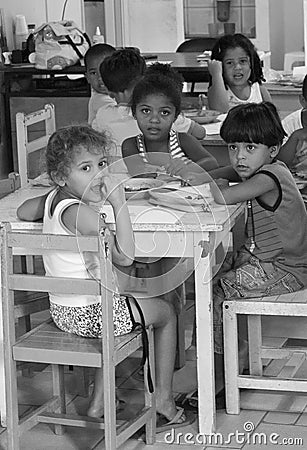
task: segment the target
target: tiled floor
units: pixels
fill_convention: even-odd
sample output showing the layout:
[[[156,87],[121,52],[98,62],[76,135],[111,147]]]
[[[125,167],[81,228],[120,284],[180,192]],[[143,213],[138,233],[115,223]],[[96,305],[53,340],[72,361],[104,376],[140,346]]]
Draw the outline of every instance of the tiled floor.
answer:
[[[227,415],[224,410],[217,410],[217,422],[216,433],[208,436],[201,436],[197,434],[197,421],[186,427],[163,433],[157,435],[156,444],[152,446],[146,446],[141,438],[131,439],[121,447],[124,450],[163,449],[178,449],[182,450],[203,449],[210,450],[226,448],[259,450],[280,448],[281,446],[293,449],[307,449],[307,396],[254,392],[246,391],[241,400],[242,409],[240,415]],[[23,433],[21,440],[21,450],[91,450],[103,448],[103,432],[89,429],[66,427],[66,433],[61,436],[55,435],[49,425],[39,424],[30,431]],[[34,370],[33,376],[23,377],[20,371],[19,384],[19,397],[22,414],[39,404],[49,396],[51,391],[51,372],[47,366],[42,372]],[[126,402],[125,407],[121,412],[122,418],[126,415],[131,416],[141,402],[141,394],[142,384],[135,375],[138,365],[138,358],[132,358],[121,365],[117,374],[118,396]],[[187,361],[185,367],[175,372],[174,383],[174,393],[191,392],[196,386],[196,362],[192,351],[187,351]],[[88,399],[78,394],[78,382],[76,373],[67,369],[66,378],[68,394],[68,409],[72,412],[85,413]],[[0,450],[6,450],[4,429],[0,429]],[[186,332],[187,344],[191,341],[191,327]],[[300,377],[307,377],[307,364],[300,373]]]

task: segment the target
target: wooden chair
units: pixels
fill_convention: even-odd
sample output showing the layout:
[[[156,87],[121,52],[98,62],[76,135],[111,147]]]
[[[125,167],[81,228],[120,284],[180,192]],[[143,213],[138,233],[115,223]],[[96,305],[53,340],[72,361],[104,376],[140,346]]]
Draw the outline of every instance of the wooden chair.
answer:
[[[281,345],[273,345],[280,340],[270,338],[266,340],[262,335],[261,316],[278,316],[307,317],[307,288],[296,292],[273,296],[254,298],[239,298],[232,301],[228,300],[224,301],[223,309],[224,321],[224,348],[225,370],[226,400],[226,411],[230,414],[240,414],[240,389],[259,389],[279,391],[302,392],[307,393],[307,380],[293,378],[307,357],[307,348],[298,345],[294,347],[287,347],[285,338]],[[238,315],[247,315],[249,360],[249,375],[239,375],[238,342],[238,326],[237,321]]]
[[[16,115],[16,124],[17,146],[18,171],[20,176],[21,188],[27,185],[29,178],[29,169],[28,158],[30,154],[46,147],[49,138],[56,128],[55,125],[55,109],[53,104],[46,104],[43,109],[27,114],[19,111]],[[30,141],[29,136],[29,127],[35,124],[39,124],[40,123],[44,125],[44,135]]]
[[[146,425],[146,439],[148,444],[154,442],[156,417],[155,400],[155,393],[150,393],[146,382],[144,407],[128,421],[116,423],[115,374],[115,367],[142,346],[142,332],[137,330],[125,335],[114,338],[112,285],[110,285],[112,274],[108,237],[102,229],[99,237],[47,235],[27,232],[11,232],[9,224],[2,224],[0,231],[1,245],[1,264],[3,307],[4,346],[7,410],[7,450],[19,450],[19,437],[23,431],[28,430],[39,422],[55,424],[56,434],[62,434],[63,425],[87,427],[105,430],[105,449],[114,450],[142,427]],[[99,295],[102,299],[103,312],[103,339],[89,339],[63,332],[57,328],[50,319],[16,340],[15,338],[13,298],[14,291],[28,290],[32,291],[77,294]],[[13,270],[12,255],[14,248],[26,248],[36,255],[51,250],[79,252],[90,251],[99,253],[101,282],[94,279],[56,278],[30,274],[15,274]],[[104,378],[104,421],[84,416],[66,414],[64,383],[64,365],[95,367],[103,366]],[[18,416],[16,361],[26,361],[38,363],[51,364],[53,376],[53,397],[43,405],[20,420]],[[149,341],[149,350],[151,370],[154,376],[153,330],[151,326],[147,330]],[[145,365],[145,379],[147,380],[148,364]]]
[[[206,50],[211,51],[216,42],[218,38],[208,37],[203,37],[201,38],[194,38],[187,40],[180,44],[176,50],[176,52],[197,52],[201,53]],[[191,83],[191,87],[190,92],[193,93],[195,88],[195,83],[199,80],[199,76],[196,71],[192,71],[184,76],[186,82]],[[209,73],[206,81],[209,82]]]
[[[0,198],[1,198],[13,192],[20,187],[20,177],[18,173],[12,172],[8,175],[8,178],[2,179],[0,181]]]

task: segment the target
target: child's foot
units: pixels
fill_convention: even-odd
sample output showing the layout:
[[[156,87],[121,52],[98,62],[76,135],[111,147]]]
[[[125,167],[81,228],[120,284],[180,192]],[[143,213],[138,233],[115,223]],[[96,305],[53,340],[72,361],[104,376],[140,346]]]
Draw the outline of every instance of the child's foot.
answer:
[[[91,401],[89,408],[87,412],[87,416],[95,418],[102,418],[104,414],[104,409],[103,404],[104,403]],[[117,412],[123,409],[125,405],[125,401],[120,399],[116,398],[116,410]]]

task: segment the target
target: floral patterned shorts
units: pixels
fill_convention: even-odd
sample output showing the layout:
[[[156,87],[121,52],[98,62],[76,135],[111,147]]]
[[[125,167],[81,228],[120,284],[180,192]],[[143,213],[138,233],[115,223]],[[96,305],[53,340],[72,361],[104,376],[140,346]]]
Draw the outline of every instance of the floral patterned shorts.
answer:
[[[214,280],[213,293],[213,310],[214,332],[214,344],[216,353],[223,353],[223,336],[222,313],[222,306],[225,299],[244,298],[249,298],[261,296],[270,296],[297,291],[303,288],[303,285],[298,281],[294,275],[279,268],[272,263],[266,263],[262,262],[257,258],[245,252],[240,252],[238,258],[234,261],[231,254],[226,257],[220,272]]]
[[[57,327],[63,331],[75,334],[84,337],[97,338],[102,336],[102,308],[101,303],[96,303],[81,307],[63,306],[50,302],[50,312],[53,320]],[[129,303],[130,301],[130,297],[119,295],[114,295],[113,310],[114,334],[116,336],[129,333],[132,329],[134,321]]]

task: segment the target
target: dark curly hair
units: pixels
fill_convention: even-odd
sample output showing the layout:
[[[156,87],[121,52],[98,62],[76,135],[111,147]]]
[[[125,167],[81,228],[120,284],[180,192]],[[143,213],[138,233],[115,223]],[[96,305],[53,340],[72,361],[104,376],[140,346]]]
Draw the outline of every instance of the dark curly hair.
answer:
[[[269,147],[279,145],[281,145],[286,134],[281,123],[276,107],[270,102],[263,102],[261,103],[256,103],[242,104],[234,107],[228,112],[227,116],[220,129],[220,135],[226,143],[243,142],[248,143],[263,144]]]
[[[63,177],[68,176],[71,170],[71,166],[76,154],[82,149],[84,148],[93,154],[103,154],[109,157],[111,148],[113,144],[107,132],[98,132],[86,124],[84,125],[73,125],[61,128],[54,132],[49,139],[46,149],[45,158],[46,170],[50,178],[54,180],[54,176]]]
[[[184,82],[184,79],[181,73],[177,72],[170,64],[167,64],[156,62],[147,67],[147,68],[145,72],[146,77],[148,75],[158,74],[163,75],[170,78],[177,85],[180,90],[181,91],[182,91]]]
[[[238,33],[231,35],[225,35],[220,37],[215,44],[212,50],[211,56],[211,60],[223,61],[225,54],[228,49],[232,49],[240,47],[245,51],[248,56],[250,60],[251,73],[249,79],[250,83],[252,84],[256,82],[260,84],[265,80],[262,69],[261,62],[256,49],[252,42],[248,38],[242,34]],[[211,85],[211,76],[210,78],[209,85]],[[225,79],[223,75],[224,81],[225,83]]]
[[[134,85],[143,74],[146,67],[145,59],[134,49],[127,48],[115,51],[112,55],[104,59],[99,68],[102,79],[108,90],[115,93],[122,92],[134,86]]]
[[[133,115],[135,115],[137,105],[146,97],[150,95],[163,95],[168,98],[175,108],[176,117],[180,114],[181,108],[181,91],[178,85],[170,77],[156,73],[152,74],[146,75],[138,82],[134,88],[130,104]]]

